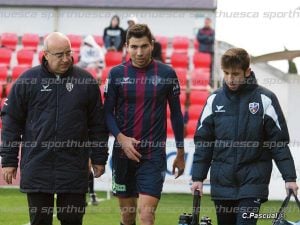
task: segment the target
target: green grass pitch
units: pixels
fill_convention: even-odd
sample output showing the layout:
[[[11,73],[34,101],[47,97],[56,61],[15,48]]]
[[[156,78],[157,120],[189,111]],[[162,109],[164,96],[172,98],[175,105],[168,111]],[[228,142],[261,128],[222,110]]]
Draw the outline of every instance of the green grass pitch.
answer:
[[[0,225],[23,225],[28,224],[29,218],[27,206],[26,195],[21,193],[16,189],[8,189],[0,188]],[[156,214],[156,225],[177,225],[179,215],[184,212],[190,213],[192,210],[192,195],[186,194],[163,194]],[[84,218],[84,225],[119,225],[119,210],[116,198],[112,197],[112,199],[101,201],[98,206],[88,206]],[[201,200],[201,209],[200,216],[204,215],[209,216],[212,220],[214,225],[217,225],[213,203],[208,195],[205,195]],[[270,201],[263,204],[260,213],[273,213],[277,212],[281,204],[281,201]],[[292,221],[300,220],[300,214],[299,210],[293,201],[289,205],[288,219]],[[272,224],[272,219],[262,219],[258,221],[258,225],[268,225]],[[97,192],[98,198],[105,198],[106,193],[102,192]],[[60,224],[56,217],[54,219],[54,225],[58,225]]]

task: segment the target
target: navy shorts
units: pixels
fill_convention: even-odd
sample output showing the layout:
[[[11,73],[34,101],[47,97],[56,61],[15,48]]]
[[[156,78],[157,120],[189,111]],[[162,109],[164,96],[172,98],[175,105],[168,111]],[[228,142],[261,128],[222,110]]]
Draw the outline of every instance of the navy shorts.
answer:
[[[166,158],[165,156],[157,158],[152,157],[151,159],[143,159],[138,163],[125,157],[119,157],[118,154],[113,154],[112,161],[112,190],[114,195],[120,197],[138,197],[138,194],[142,194],[149,195],[155,197],[159,199],[161,195],[163,184],[165,179],[166,167]]]

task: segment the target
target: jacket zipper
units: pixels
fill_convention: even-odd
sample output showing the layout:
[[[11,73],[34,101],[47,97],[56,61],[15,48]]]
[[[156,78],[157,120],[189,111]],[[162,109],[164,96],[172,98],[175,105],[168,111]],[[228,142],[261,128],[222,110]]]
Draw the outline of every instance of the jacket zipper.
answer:
[[[58,110],[59,106],[59,84],[58,80],[59,82],[60,78],[58,75],[56,79],[57,82],[58,84],[56,84],[56,111],[55,126],[55,143],[56,145],[57,137],[57,130],[58,124],[59,108]],[[54,151],[56,150],[54,147]]]
[[[237,98],[238,105],[237,103],[238,106],[237,111],[237,117],[235,129],[235,135],[234,142],[240,141],[239,140],[238,135],[239,131],[238,133],[239,126],[240,108],[240,98],[241,97],[237,96],[238,100]],[[238,181],[236,177],[236,173],[235,173],[237,170],[237,161],[238,147],[235,147],[234,150],[234,179],[236,184],[239,185]],[[238,195],[237,191],[236,194],[237,195]]]

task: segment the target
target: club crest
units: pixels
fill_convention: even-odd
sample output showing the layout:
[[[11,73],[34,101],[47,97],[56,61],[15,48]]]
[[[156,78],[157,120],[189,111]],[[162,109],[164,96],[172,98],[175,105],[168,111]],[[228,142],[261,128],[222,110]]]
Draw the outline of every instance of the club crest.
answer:
[[[249,110],[252,114],[256,114],[258,112],[259,108],[259,103],[255,102],[251,102],[253,103],[249,103]]]
[[[153,77],[152,75],[151,83],[155,86],[157,86],[160,82],[161,84],[161,79],[162,81],[161,77],[160,77],[156,75],[154,75]]]
[[[66,89],[70,92],[71,92],[74,86],[72,83],[66,83]]]

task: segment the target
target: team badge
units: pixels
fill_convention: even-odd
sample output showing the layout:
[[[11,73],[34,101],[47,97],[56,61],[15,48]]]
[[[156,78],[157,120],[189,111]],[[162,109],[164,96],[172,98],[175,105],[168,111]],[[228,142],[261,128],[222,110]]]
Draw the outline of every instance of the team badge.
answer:
[[[154,75],[153,77],[152,75],[151,83],[155,86],[156,86],[161,83],[161,79],[162,81],[161,77],[160,77],[156,75]]]
[[[258,112],[259,108],[259,103],[255,102],[251,102],[253,103],[249,103],[249,110],[252,114],[256,114]]]
[[[72,83],[66,83],[66,89],[70,92],[71,92],[74,86]]]

